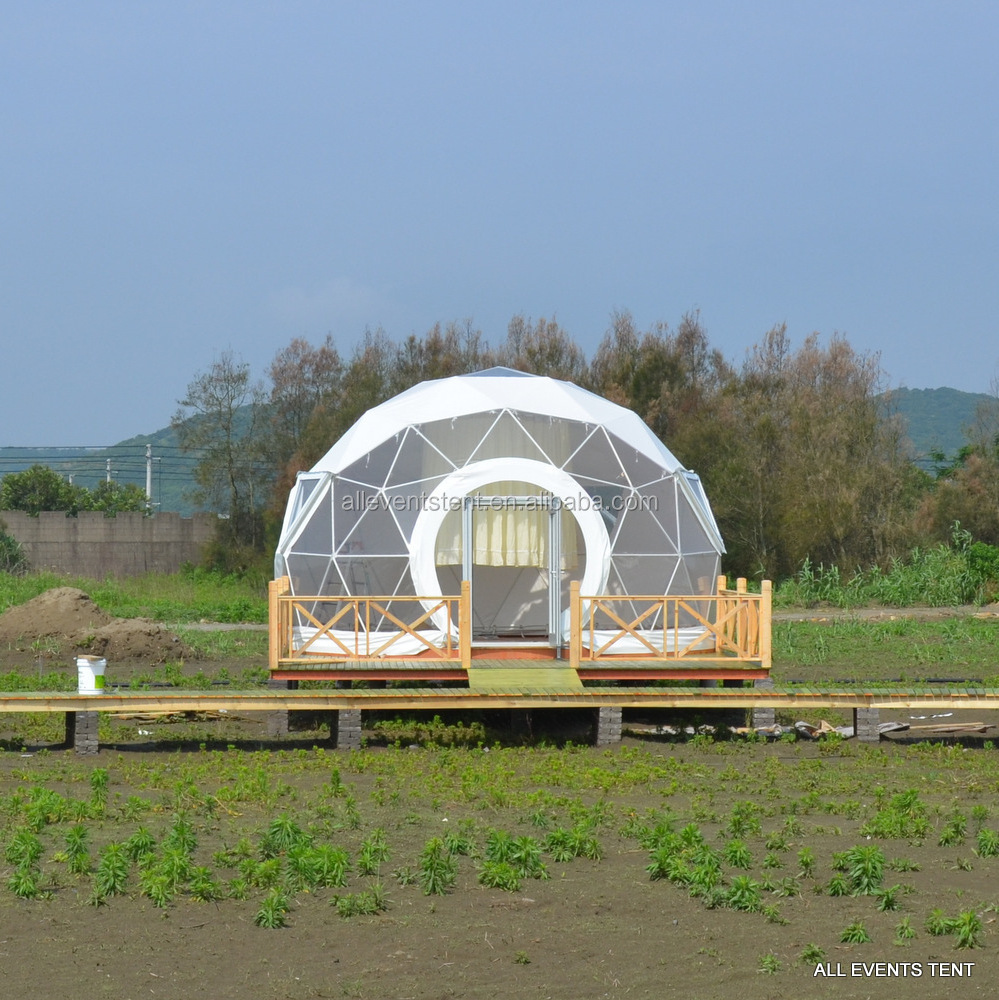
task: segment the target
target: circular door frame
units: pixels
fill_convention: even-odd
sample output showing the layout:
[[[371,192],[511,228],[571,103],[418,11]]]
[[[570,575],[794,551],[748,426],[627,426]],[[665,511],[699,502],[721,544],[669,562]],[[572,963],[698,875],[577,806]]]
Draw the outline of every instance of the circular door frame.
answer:
[[[553,466],[533,460],[512,458],[495,458],[472,463],[447,475],[423,501],[411,535],[409,562],[415,593],[429,602],[443,596],[437,572],[436,559],[437,538],[445,517],[454,510],[460,510],[464,497],[476,490],[495,482],[516,481],[532,484],[559,498],[575,519],[583,538],[586,563],[580,586],[580,593],[593,595],[605,593],[610,565],[610,540],[598,507],[586,491],[567,473]],[[443,630],[447,627],[446,616],[441,612],[434,616],[436,625]],[[568,631],[568,608],[563,614],[562,632]]]

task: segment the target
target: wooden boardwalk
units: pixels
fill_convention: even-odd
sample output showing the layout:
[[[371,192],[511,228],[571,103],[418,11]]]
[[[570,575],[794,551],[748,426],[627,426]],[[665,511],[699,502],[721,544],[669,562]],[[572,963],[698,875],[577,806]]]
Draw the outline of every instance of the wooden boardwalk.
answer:
[[[0,712],[195,712],[199,711],[394,710],[577,708],[657,708],[711,710],[770,708],[779,711],[801,712],[816,708],[855,709],[964,709],[984,711],[999,709],[999,688],[925,686],[902,689],[863,686],[831,689],[806,687],[773,688],[678,688],[623,686],[582,686],[576,689],[540,684],[525,675],[521,683],[509,669],[496,682],[480,688],[449,686],[296,690],[121,690],[112,688],[99,696],[69,692],[0,692]]]

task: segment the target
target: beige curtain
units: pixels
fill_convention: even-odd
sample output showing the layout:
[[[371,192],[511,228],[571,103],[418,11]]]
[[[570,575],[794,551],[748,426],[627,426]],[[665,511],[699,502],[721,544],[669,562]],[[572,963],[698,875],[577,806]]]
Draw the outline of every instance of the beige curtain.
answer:
[[[534,509],[476,509],[473,514],[473,565],[500,567],[531,567],[545,570],[548,566],[549,511],[541,507]],[[436,565],[460,565],[462,561],[462,515],[460,511],[451,511],[445,518],[437,538]],[[562,510],[562,569],[575,569],[578,563],[577,526],[570,512]],[[476,491],[473,495],[483,497],[527,496],[538,495],[537,487],[523,482],[510,481],[491,484]]]

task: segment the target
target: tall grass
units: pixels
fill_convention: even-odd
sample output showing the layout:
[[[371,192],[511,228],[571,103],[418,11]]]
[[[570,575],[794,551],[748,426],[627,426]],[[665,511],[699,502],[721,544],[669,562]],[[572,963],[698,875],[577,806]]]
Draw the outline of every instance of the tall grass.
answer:
[[[836,566],[814,565],[807,559],[793,579],[781,583],[777,589],[775,602],[779,606],[807,606],[822,602],[843,608],[877,604],[895,607],[922,605],[938,607],[986,603],[999,597],[999,549],[983,543],[971,543],[969,535],[955,525],[952,543],[927,549],[913,549],[905,559],[893,560],[887,568],[874,566],[846,578]]]

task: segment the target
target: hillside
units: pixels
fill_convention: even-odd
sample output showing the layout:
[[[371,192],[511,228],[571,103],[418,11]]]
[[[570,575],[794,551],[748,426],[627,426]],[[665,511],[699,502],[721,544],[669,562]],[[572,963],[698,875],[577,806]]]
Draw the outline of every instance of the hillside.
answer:
[[[932,389],[896,389],[891,394],[893,406],[906,422],[908,436],[912,444],[913,456],[918,459],[924,458],[938,449],[951,458],[967,441],[967,430],[974,422],[978,408],[983,405],[995,402],[994,397],[980,393],[969,393],[944,387]]]

